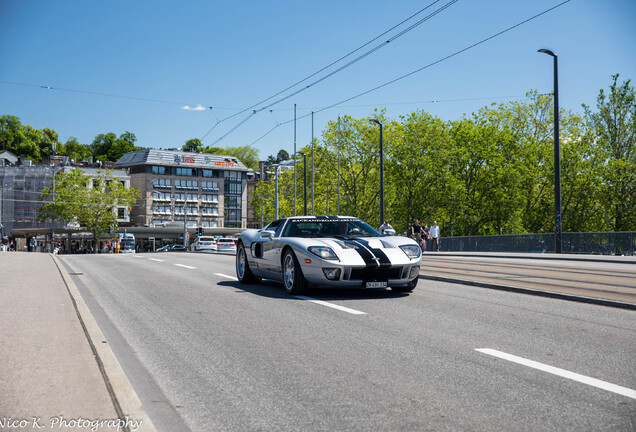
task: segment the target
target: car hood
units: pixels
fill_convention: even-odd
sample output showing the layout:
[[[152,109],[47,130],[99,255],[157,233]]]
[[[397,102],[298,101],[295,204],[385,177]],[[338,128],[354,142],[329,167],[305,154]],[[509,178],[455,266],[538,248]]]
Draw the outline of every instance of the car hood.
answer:
[[[372,264],[376,264],[380,266],[387,266],[414,263],[421,259],[421,256],[414,259],[409,258],[406,254],[399,246],[408,244],[417,245],[412,239],[404,237],[397,237],[388,236],[384,237],[367,237],[329,238],[317,238],[305,239],[304,243],[306,247],[315,246],[328,246],[334,251],[342,263],[349,265],[360,266],[367,266]]]

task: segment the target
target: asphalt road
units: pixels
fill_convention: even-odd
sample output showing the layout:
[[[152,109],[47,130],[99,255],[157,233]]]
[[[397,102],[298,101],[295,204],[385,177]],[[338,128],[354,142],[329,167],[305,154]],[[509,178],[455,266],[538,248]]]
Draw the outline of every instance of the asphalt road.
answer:
[[[407,296],[388,291],[311,291],[304,297],[288,297],[281,285],[266,283],[244,286],[235,281],[234,256],[176,253],[161,254],[60,256],[145,407],[158,431],[605,431],[636,431],[636,312],[421,279],[415,291]]]

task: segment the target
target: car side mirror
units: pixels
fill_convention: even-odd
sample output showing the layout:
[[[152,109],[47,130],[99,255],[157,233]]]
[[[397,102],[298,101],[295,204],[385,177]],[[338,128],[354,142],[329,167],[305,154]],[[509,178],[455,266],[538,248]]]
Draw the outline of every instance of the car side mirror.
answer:
[[[386,236],[394,236],[396,233],[397,232],[393,229],[386,229],[383,231],[383,235]]]
[[[264,230],[262,231],[261,232],[261,237],[264,238],[271,238],[274,236],[275,232],[275,231],[268,230]]]

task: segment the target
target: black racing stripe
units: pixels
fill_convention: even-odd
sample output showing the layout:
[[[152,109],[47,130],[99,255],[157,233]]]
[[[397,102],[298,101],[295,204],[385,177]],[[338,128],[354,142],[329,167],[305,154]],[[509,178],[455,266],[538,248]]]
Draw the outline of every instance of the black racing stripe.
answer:
[[[383,251],[382,249],[378,248],[372,248],[367,240],[359,239],[357,239],[358,242],[364,245],[369,249],[371,250],[374,255],[378,258],[380,258],[379,264],[381,267],[384,266],[392,266],[392,263],[388,257]]]
[[[379,261],[374,259],[375,257],[370,251],[364,244],[360,243],[356,240],[343,241],[348,245],[353,247],[359,254],[366,264],[366,268],[374,268],[379,267]]]

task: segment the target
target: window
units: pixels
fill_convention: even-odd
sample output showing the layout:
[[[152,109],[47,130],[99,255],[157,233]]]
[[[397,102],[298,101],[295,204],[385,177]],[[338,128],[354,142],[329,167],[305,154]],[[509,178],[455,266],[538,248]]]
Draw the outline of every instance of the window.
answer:
[[[153,186],[156,188],[171,188],[171,186],[172,184],[170,179],[153,179]]]
[[[203,216],[218,216],[218,210],[217,208],[207,207],[203,207],[201,210],[202,217]]]
[[[176,168],[176,175],[181,176],[193,176],[193,169],[191,168]]]
[[[154,205],[153,204],[152,209],[153,214],[171,214],[171,208],[170,206],[162,205]]]
[[[218,172],[219,171],[204,169],[202,170],[201,170],[203,178],[204,177],[209,177],[207,178],[215,177],[219,177]]]
[[[167,167],[159,166],[152,166],[152,173],[155,174],[167,174],[169,173],[169,169]]]
[[[218,205],[218,195],[214,194],[202,194],[201,197],[202,203],[217,203]]]
[[[201,185],[202,189],[208,191],[218,191],[218,182],[204,181],[200,183],[202,184]]]
[[[153,200],[156,201],[171,201],[171,196],[170,192],[160,192],[154,191],[153,194]]]
[[[125,208],[121,207],[117,208],[118,214],[117,218],[120,219],[124,219],[125,217]]]
[[[180,201],[182,202],[186,200],[186,194],[184,193],[175,193],[174,196],[175,201]]]
[[[179,189],[198,189],[198,183],[197,181],[187,180],[175,180],[175,187]]]

